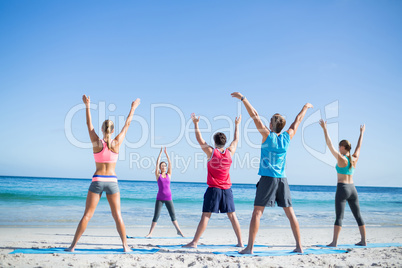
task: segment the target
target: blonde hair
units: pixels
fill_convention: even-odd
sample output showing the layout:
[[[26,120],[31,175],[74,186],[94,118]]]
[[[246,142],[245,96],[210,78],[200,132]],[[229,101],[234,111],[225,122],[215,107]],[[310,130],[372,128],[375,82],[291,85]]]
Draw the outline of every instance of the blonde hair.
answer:
[[[352,167],[352,163],[353,159],[351,153],[351,143],[347,140],[341,140],[339,144],[339,146],[343,146],[349,153],[349,160],[350,162],[349,171]]]
[[[106,136],[109,136],[106,141],[107,146],[110,151],[111,148],[111,144],[110,135],[113,131],[114,129],[114,125],[112,121],[110,120],[105,120],[102,125],[102,131],[108,135]]]

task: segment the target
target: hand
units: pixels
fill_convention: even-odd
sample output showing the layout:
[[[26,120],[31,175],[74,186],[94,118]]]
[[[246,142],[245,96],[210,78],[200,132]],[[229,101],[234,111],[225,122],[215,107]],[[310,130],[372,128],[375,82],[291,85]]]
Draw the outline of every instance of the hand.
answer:
[[[140,105],[140,100],[138,97],[136,100],[132,102],[132,108],[135,109]]]
[[[313,105],[310,103],[306,103],[304,106],[307,108],[313,108]]]
[[[360,133],[364,133],[365,129],[365,124],[364,124],[360,126]]]
[[[167,151],[166,146],[164,150],[164,151],[166,155],[168,154]]]
[[[194,124],[198,123],[200,119],[200,115],[198,118],[195,116],[195,113],[192,113],[191,116],[191,118]]]
[[[235,98],[238,98],[240,101],[243,96],[240,92],[234,92],[230,94],[232,95],[231,96]]]
[[[163,149],[163,147],[161,147],[160,151],[160,155],[162,153]]]
[[[322,119],[320,119],[319,122],[320,126],[325,130],[327,127],[327,122]]]
[[[240,124],[241,120],[241,115],[238,116],[240,117],[236,117],[235,122],[235,124],[236,126]]]
[[[89,95],[88,97],[85,95],[83,95],[82,99],[86,107],[89,107],[90,105],[90,99]]]

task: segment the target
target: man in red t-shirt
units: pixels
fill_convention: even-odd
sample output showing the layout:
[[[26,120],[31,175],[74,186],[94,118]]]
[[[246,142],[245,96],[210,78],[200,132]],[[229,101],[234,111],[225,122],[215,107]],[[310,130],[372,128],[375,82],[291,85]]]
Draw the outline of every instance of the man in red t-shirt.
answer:
[[[238,242],[236,246],[243,247],[241,236],[241,232],[239,223],[235,213],[235,209],[229,172],[232,161],[232,156],[235,152],[238,142],[238,126],[241,120],[241,116],[235,120],[235,127],[234,140],[227,149],[223,148],[226,143],[226,137],[224,133],[219,132],[214,135],[215,148],[208,145],[202,137],[201,133],[198,127],[199,120],[193,112],[192,119],[195,129],[196,138],[202,149],[206,154],[209,160],[207,166],[208,172],[207,181],[208,187],[204,195],[203,210],[202,216],[195,235],[193,241],[182,247],[195,248],[202,234],[205,230],[212,213],[227,213],[237,237]]]

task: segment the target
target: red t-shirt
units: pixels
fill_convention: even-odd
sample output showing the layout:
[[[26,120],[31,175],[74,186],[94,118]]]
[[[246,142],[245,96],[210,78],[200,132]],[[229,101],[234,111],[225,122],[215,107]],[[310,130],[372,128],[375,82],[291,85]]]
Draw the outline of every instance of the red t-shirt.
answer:
[[[229,171],[232,163],[231,152],[227,149],[222,153],[216,148],[215,148],[212,155],[210,160],[208,161],[207,168],[208,172],[207,179],[207,183],[209,187],[213,187],[223,189],[228,189],[232,186]]]

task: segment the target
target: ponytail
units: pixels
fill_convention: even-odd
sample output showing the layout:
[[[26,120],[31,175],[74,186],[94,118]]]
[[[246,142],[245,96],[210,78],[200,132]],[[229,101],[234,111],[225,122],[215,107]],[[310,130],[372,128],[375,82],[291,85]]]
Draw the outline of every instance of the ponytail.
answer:
[[[350,164],[349,169],[350,171],[353,165],[352,164],[353,158],[351,154],[351,152],[349,149],[349,158]]]
[[[111,150],[111,144],[110,135],[113,131],[114,129],[114,125],[112,121],[110,120],[105,120],[102,126],[102,130],[106,136],[107,137],[106,142],[108,149]]]
[[[351,152],[351,147],[352,149],[350,142],[346,140],[342,140],[341,142],[340,140],[339,146],[344,146],[345,149],[349,152],[349,156],[345,156],[349,158],[350,163],[349,170],[353,167],[352,160],[353,162],[353,158]]]

